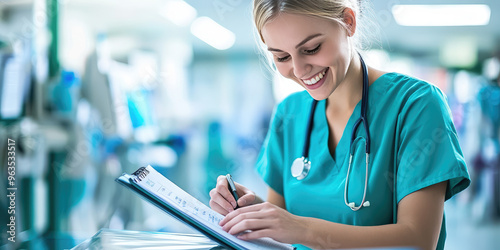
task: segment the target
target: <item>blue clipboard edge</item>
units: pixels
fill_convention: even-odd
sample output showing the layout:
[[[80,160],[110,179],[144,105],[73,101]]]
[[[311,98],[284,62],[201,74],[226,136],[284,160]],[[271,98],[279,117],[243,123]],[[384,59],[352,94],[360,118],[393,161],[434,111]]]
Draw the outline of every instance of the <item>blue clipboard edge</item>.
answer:
[[[115,181],[132,190],[136,193],[142,198],[151,203],[160,209],[191,227],[222,246],[231,249],[245,249],[241,246],[237,245],[233,245],[232,242],[227,242],[219,237],[217,233],[193,220],[183,213],[173,208],[167,204],[159,200],[148,192],[142,189],[132,181],[129,179],[131,176],[127,174],[123,174],[123,175],[115,179]]]

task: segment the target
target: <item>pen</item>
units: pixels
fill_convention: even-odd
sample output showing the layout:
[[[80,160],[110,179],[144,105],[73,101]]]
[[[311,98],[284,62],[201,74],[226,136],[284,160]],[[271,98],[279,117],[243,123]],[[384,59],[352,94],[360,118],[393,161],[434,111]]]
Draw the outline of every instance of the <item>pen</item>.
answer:
[[[239,208],[237,202],[239,198],[238,197],[235,184],[234,183],[230,174],[227,174],[226,177],[227,180],[229,185],[228,187],[230,192],[231,192],[236,202],[236,207],[235,209]]]

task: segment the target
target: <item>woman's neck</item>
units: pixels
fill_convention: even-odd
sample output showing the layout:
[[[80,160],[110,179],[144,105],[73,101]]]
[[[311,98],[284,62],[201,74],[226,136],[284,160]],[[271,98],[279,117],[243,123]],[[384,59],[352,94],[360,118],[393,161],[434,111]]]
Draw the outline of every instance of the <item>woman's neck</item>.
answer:
[[[346,75],[344,79],[338,86],[335,90],[327,99],[327,109],[336,113],[338,112],[343,113],[347,112],[352,113],[357,104],[362,98],[363,80],[363,75],[361,63],[359,57],[356,53],[351,59],[349,65]]]

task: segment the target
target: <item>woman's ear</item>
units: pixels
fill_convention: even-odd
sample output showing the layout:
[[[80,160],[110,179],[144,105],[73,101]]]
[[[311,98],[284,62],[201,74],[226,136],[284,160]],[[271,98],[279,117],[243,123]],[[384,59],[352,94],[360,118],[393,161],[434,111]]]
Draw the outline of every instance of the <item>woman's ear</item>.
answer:
[[[354,11],[350,8],[345,8],[344,12],[343,13],[343,20],[346,25],[348,36],[351,37],[355,34],[356,28],[356,15]]]

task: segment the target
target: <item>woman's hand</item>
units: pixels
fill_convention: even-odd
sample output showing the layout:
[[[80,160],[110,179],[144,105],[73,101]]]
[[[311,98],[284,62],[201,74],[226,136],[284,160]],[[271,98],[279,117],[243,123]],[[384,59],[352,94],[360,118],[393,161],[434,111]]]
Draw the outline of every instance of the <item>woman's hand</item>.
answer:
[[[211,198],[209,204],[212,209],[217,212],[223,215],[226,215],[230,212],[234,211],[234,208],[236,208],[236,202],[234,198],[228,188],[228,183],[226,178],[224,175],[220,175],[217,179],[217,183],[215,188],[211,190],[209,194]],[[234,182],[236,187],[239,198],[237,202],[239,207],[243,207],[254,204],[255,202],[261,200],[256,197],[255,193],[238,183]]]
[[[250,240],[265,237],[269,237],[280,242],[292,244],[300,243],[305,235],[307,222],[306,224],[302,217],[296,216],[281,208],[268,202],[258,204],[238,209],[228,214],[220,223],[223,230],[233,235],[241,233],[249,230],[252,232],[247,232],[238,236],[238,238],[245,240]]]

